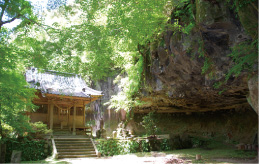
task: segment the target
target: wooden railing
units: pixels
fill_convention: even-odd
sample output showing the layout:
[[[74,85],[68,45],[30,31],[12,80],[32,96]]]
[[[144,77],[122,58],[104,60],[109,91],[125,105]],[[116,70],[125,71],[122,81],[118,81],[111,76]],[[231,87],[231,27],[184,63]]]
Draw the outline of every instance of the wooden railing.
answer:
[[[101,157],[101,153],[99,152],[98,151],[98,150],[92,138],[90,138],[91,141],[95,150],[97,157]]]
[[[57,159],[58,157],[58,155],[56,147],[55,142],[53,138],[51,138],[53,150],[53,156],[52,154],[53,159]]]

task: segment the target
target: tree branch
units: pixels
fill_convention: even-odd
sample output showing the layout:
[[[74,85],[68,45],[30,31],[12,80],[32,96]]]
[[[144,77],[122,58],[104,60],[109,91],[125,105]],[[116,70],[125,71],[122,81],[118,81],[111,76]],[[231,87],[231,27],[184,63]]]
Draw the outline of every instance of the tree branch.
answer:
[[[60,29],[56,29],[50,26],[39,23],[34,20],[31,19],[21,15],[20,17],[21,17],[39,26],[40,27],[46,32],[48,36],[51,36],[48,31],[47,31],[45,27],[51,28],[52,29],[57,31]]]
[[[2,10],[0,16],[0,22],[2,22],[2,20],[5,10],[7,6],[7,2],[5,0],[5,4],[2,6]]]
[[[34,20],[31,19],[24,16],[19,16],[22,17],[27,20],[28,20],[33,23],[39,26],[40,28],[41,26],[44,30],[45,28],[44,27],[53,28],[51,29],[57,30],[59,29],[56,29],[50,26],[39,23]]]
[[[20,15],[18,15],[9,20],[1,22],[1,25],[8,23],[9,23],[20,17]]]

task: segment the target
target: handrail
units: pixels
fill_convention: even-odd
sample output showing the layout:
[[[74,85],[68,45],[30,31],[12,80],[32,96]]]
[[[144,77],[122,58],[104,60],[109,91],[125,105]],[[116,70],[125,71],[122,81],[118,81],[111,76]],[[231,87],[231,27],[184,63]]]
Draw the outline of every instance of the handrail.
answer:
[[[99,153],[97,148],[92,138],[90,138],[91,141],[93,145],[97,156],[100,157],[100,153]]]
[[[59,158],[58,157],[58,155],[56,147],[55,142],[53,138],[51,138],[53,150],[53,155],[51,156],[55,159]]]

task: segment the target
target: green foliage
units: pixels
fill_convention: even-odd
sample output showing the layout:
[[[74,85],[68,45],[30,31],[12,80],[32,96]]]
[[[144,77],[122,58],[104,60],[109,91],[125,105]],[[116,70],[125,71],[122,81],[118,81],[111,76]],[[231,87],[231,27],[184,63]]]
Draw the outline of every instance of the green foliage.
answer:
[[[202,70],[201,74],[205,74],[210,68],[212,66],[212,62],[210,62],[210,58],[206,57],[204,63],[203,67],[201,68]]]
[[[23,65],[55,70],[59,71],[79,74],[87,80],[92,80],[97,81],[113,75],[119,72],[125,76],[120,81],[122,92],[112,98],[110,102],[110,107],[117,109],[124,109],[129,112],[133,106],[141,104],[137,99],[133,98],[139,96],[139,89],[143,79],[143,73],[144,58],[146,54],[141,52],[139,47],[149,47],[150,43],[154,42],[165,29],[171,28],[175,31],[182,31],[187,34],[191,31],[194,25],[192,16],[193,6],[188,0],[180,0],[172,2],[168,1],[152,1],[146,0],[138,2],[132,0],[126,1],[111,1],[107,0],[100,2],[94,0],[86,1],[77,0],[74,5],[64,6],[61,4],[66,4],[66,0],[48,1],[54,9],[60,6],[53,15],[66,20],[61,23],[56,21],[50,26],[41,25],[37,24],[31,28],[21,29],[17,34],[14,44],[28,56],[24,58]],[[175,11],[175,21],[171,26],[169,24],[173,7],[180,9]],[[81,13],[80,18],[75,21],[72,17],[78,12]],[[76,22],[72,25],[71,22]]]
[[[150,149],[150,145],[148,141],[149,140],[141,140],[140,142],[141,148],[141,152],[150,152],[151,148]]]
[[[255,0],[233,0],[231,7],[231,8],[235,10],[235,12],[239,12],[239,10],[249,5],[250,4],[254,3],[255,2],[257,1]],[[232,1],[228,0],[227,1],[227,3],[229,3]]]
[[[160,149],[163,151],[167,151],[172,149],[170,143],[169,139],[163,139],[162,143],[160,145]]]
[[[194,137],[190,140],[192,140],[193,147],[205,147],[207,145],[207,141],[204,139],[196,137]]]
[[[138,142],[133,140],[126,140],[122,141],[118,140],[110,139],[108,140],[106,140],[98,141],[97,148],[100,153],[104,156],[110,156],[122,154],[134,153],[142,151],[146,152],[148,150],[147,146],[149,146],[149,143],[145,142],[144,140],[140,141],[141,146],[141,150]]]
[[[30,89],[28,85],[25,80],[23,73],[25,68],[25,63],[24,61],[32,59],[26,55],[28,55],[26,51],[17,47],[14,43],[10,42],[14,39],[10,37],[13,31],[20,31],[24,32],[31,27],[30,23],[37,20],[34,14],[33,15],[32,7],[29,1],[23,0],[15,0],[11,1],[1,1],[0,4],[1,11],[0,18],[0,85],[0,138],[22,136],[24,132],[28,132],[32,131],[28,118],[25,114],[25,112],[31,110],[36,107],[32,104],[32,100],[35,96],[35,89]],[[16,19],[20,19],[21,23],[14,29],[12,31],[5,28],[2,26],[14,21]]]
[[[144,140],[118,140],[110,139],[108,140],[97,140],[98,143],[97,146],[98,151],[101,152],[102,156],[109,156],[127,154],[131,153],[144,152],[149,152],[153,149],[152,148],[148,139]],[[156,140],[156,143],[159,145],[160,149],[160,150],[165,151],[171,150],[170,142],[169,139],[165,139],[161,140]]]
[[[40,122],[30,123],[32,127],[33,130],[31,134],[29,135],[32,135],[33,138],[42,138],[42,135],[45,134],[51,133],[53,131],[50,129],[48,129],[47,124],[42,123],[44,122],[38,121]]]
[[[173,3],[174,8],[175,7],[172,13],[172,18],[176,19],[175,20],[174,24],[180,24],[177,22],[179,22],[183,25],[179,25],[179,31],[183,32],[185,34],[189,34],[194,27],[195,25],[194,15],[193,10],[194,10],[194,6],[195,5],[191,4],[190,0],[182,0],[178,1],[174,1]]]
[[[137,63],[132,63],[131,60],[132,56],[128,56],[130,59],[124,69],[126,70],[128,76],[120,79],[120,83],[119,87],[122,88],[122,92],[121,92],[117,95],[112,96],[111,100],[110,101],[110,106],[108,107],[118,110],[123,109],[128,112],[129,112],[132,107],[138,105],[142,103],[136,99],[133,99],[133,96],[137,96],[138,94],[142,79],[143,65],[143,58],[141,55],[137,55],[139,56]]]
[[[13,70],[14,71],[1,71],[0,76],[0,125],[3,123],[7,124],[12,127],[13,127],[15,133],[19,135],[21,135],[26,131],[31,131],[31,129],[28,118],[25,114],[25,112],[34,107],[34,106],[31,101],[34,96],[35,96],[34,91],[34,90],[27,87],[27,83],[26,83],[23,75],[17,73]],[[2,130],[1,125],[0,127]]]
[[[1,11],[0,22],[0,31],[4,24],[7,24],[14,21],[14,20],[18,19],[21,21],[19,25],[16,28],[16,29],[25,27],[30,25],[30,23],[36,21],[37,19],[34,14],[32,8],[33,10],[33,8],[30,2],[26,0],[14,0],[10,1],[1,1],[0,4]]]
[[[233,75],[235,75],[235,77],[239,76],[242,71],[253,72],[258,68],[258,40],[255,41],[251,43],[249,42],[243,42],[237,45],[232,48],[232,52],[229,56],[233,59],[234,64],[226,76],[225,81],[225,82]]]
[[[159,130],[157,126],[158,122],[158,119],[156,117],[155,112],[151,112],[149,113],[145,116],[143,117],[142,126],[145,128],[146,132],[147,135],[151,135],[155,136],[155,135],[158,131]]]
[[[44,153],[45,148],[44,145],[46,144],[45,140],[29,140],[26,138],[25,138],[21,140],[15,139],[13,139],[7,138],[4,143],[6,144],[6,162],[10,162],[12,153],[13,150],[17,150],[22,151],[21,161],[35,161],[44,159],[49,155],[51,154],[50,148],[47,153]]]
[[[182,32],[186,34],[189,34],[194,27],[195,27],[195,23],[191,23],[187,25],[183,28]]]
[[[101,141],[97,144],[97,148],[100,153],[104,156],[109,156],[116,155],[120,154],[120,150],[119,148],[116,140],[109,140],[105,141]]]

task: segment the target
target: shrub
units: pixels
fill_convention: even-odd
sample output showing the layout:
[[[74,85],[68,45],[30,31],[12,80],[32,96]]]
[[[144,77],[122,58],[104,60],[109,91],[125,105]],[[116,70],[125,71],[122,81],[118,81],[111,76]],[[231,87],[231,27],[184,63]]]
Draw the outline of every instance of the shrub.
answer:
[[[29,134],[34,138],[42,138],[43,133],[44,134],[47,134],[51,132],[52,132],[52,130],[47,128],[47,125],[40,121],[39,122],[31,123],[32,129],[33,127],[33,132]]]
[[[140,142],[141,148],[141,152],[150,152],[151,148],[150,150],[150,145],[148,141],[146,140],[141,140]]]
[[[143,117],[142,126],[145,128],[146,132],[147,135],[151,135],[155,136],[156,132],[157,134],[159,129],[157,128],[158,120],[156,117],[155,113],[153,112],[149,112],[151,113],[147,113],[149,114]]]
[[[149,152],[152,150],[152,146],[149,140],[139,140],[141,141],[133,140],[120,140],[110,139],[108,140],[96,140],[97,144],[97,148],[98,150],[102,155],[103,156],[109,156],[125,154],[131,153],[142,152]],[[162,141],[156,140],[159,149],[164,150],[164,151],[171,150],[170,142],[169,139],[163,139]]]
[[[111,156],[115,155],[132,153],[141,152],[149,152],[150,150],[150,145],[148,141],[144,140],[139,141],[139,142],[135,140],[123,140],[125,141],[110,139],[108,140],[99,140],[97,146],[98,151],[104,156]]]
[[[170,141],[167,139],[163,139],[162,144],[161,142],[160,148],[162,151],[166,151],[171,150]]]
[[[51,154],[51,150],[49,149],[47,153],[44,152],[45,147],[44,145],[46,144],[45,140],[30,140],[26,138],[23,138],[22,140],[9,138],[5,140],[6,148],[6,161],[4,162],[10,162],[11,158],[11,155],[13,150],[17,150],[22,151],[21,161],[35,161],[44,159],[49,155]]]
[[[99,141],[98,145],[97,146],[98,151],[104,156],[109,156],[116,155],[120,154],[120,149],[118,144],[116,140],[111,140],[113,139],[109,140]]]

